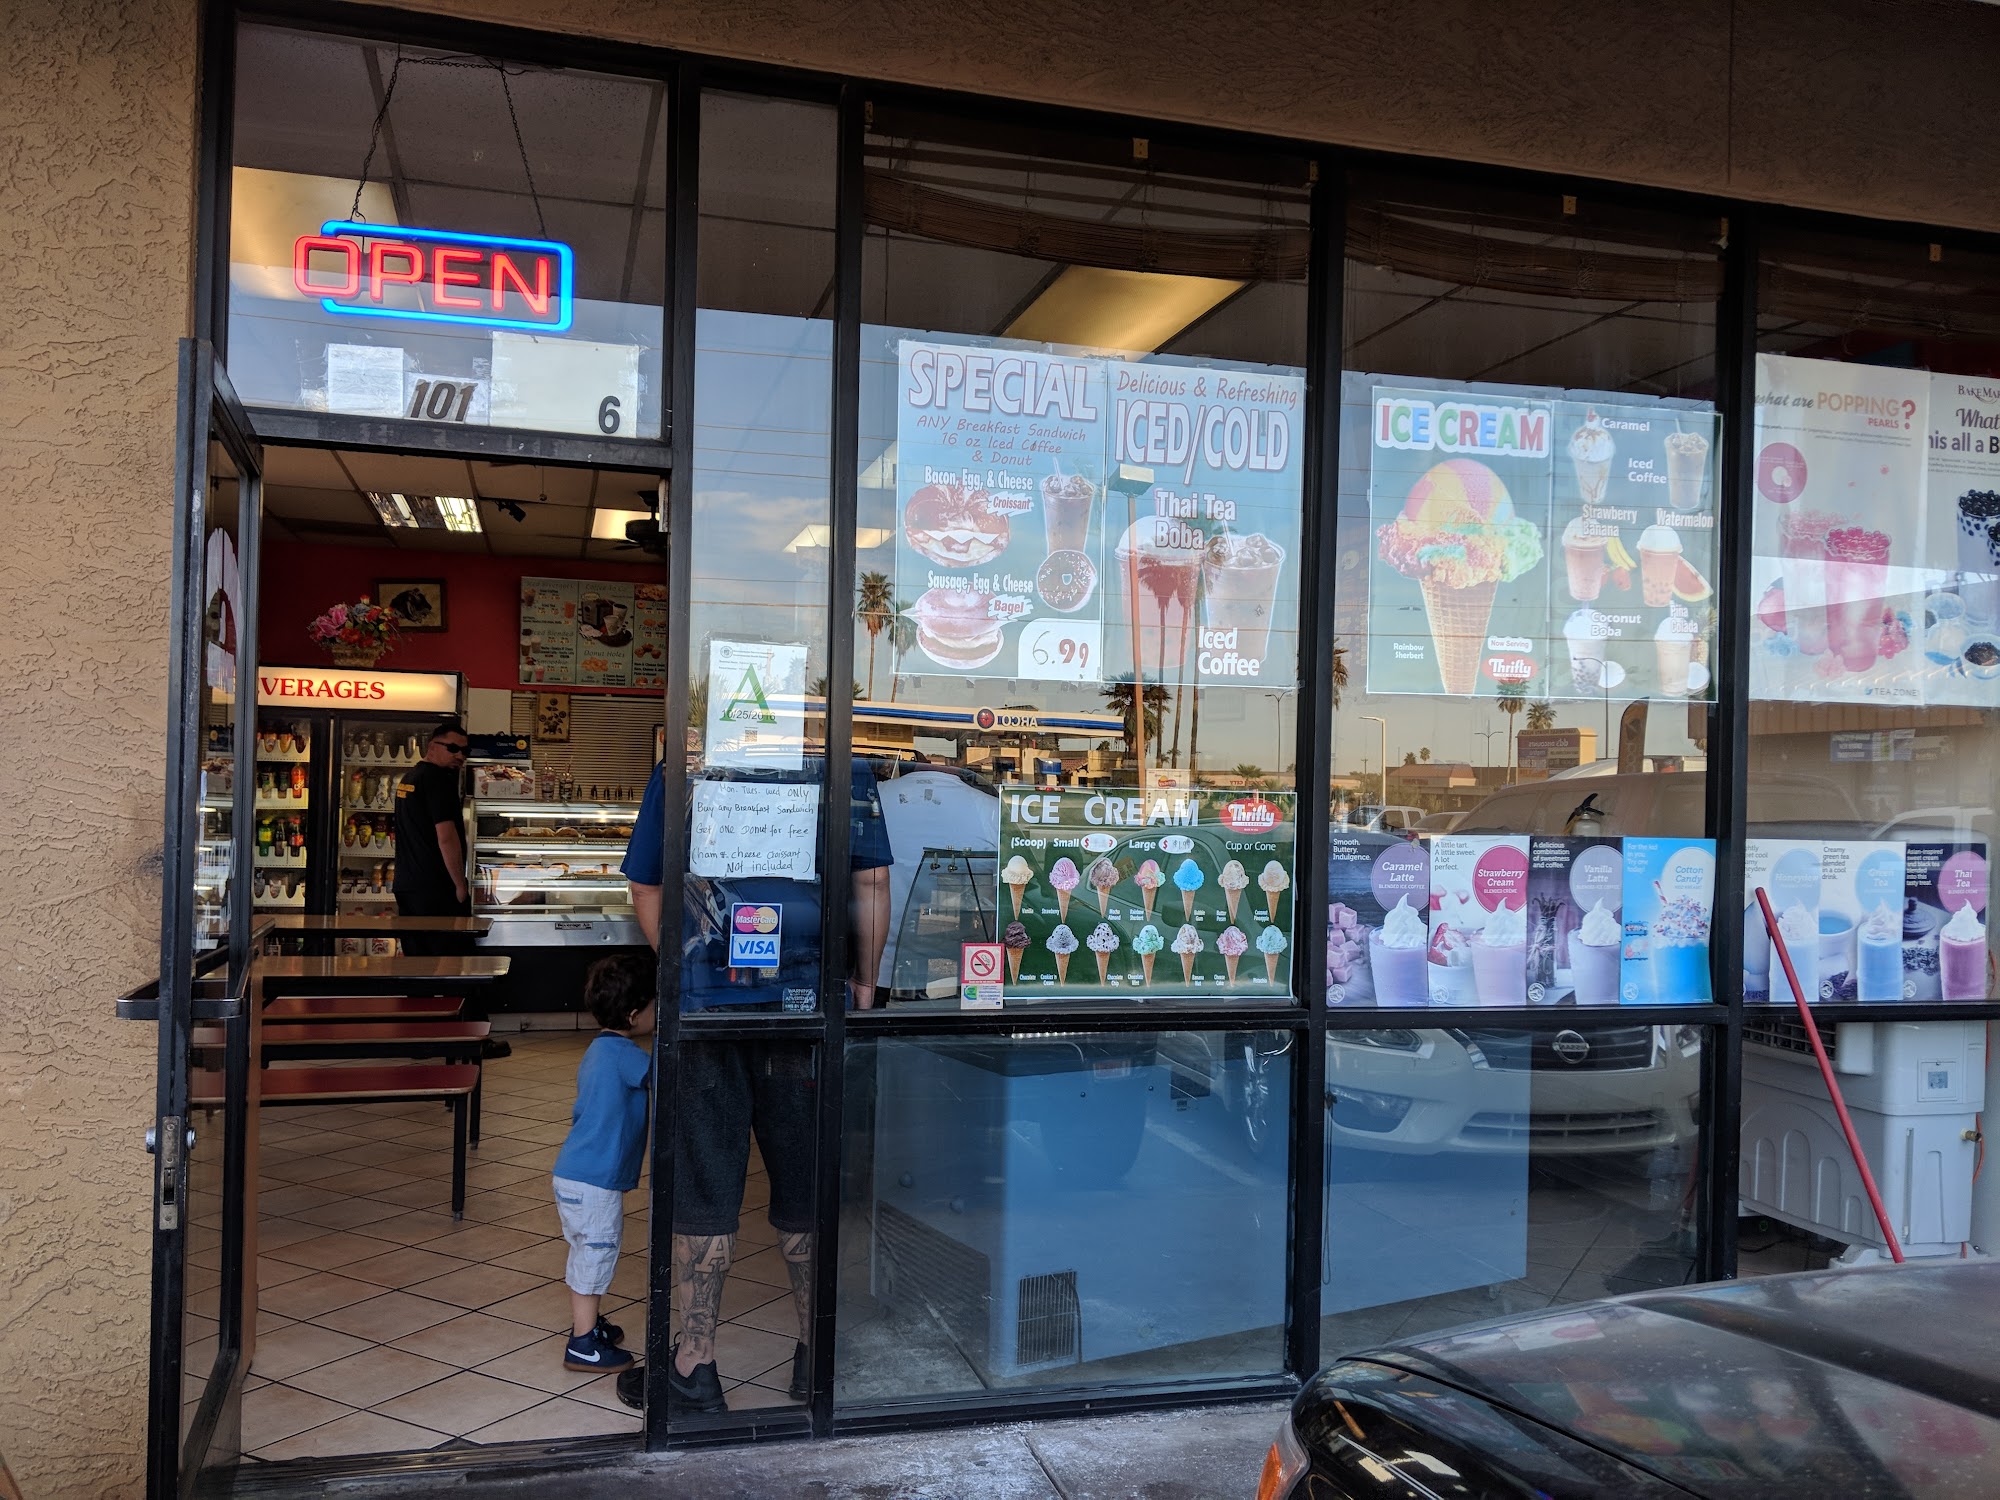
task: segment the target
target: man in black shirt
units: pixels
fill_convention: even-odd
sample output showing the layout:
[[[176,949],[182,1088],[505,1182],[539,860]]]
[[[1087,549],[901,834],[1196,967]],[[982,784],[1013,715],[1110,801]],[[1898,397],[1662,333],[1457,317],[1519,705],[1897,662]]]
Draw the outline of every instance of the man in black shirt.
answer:
[[[448,718],[432,731],[422,760],[401,778],[395,793],[395,864],[394,891],[401,916],[470,916],[470,909],[462,819],[461,775],[470,740],[459,721]],[[469,946],[451,934],[407,934],[401,939],[406,954],[435,955],[470,952]]]

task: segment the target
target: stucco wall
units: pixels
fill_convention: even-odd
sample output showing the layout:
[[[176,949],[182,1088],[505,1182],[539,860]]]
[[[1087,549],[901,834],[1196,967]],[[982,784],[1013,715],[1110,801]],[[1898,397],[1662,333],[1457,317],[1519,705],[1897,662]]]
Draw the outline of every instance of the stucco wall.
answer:
[[[0,39],[12,64],[0,100],[0,469],[8,511],[0,561],[0,899],[8,918],[0,959],[0,1446],[33,1500],[136,1491],[144,1422],[149,1168],[138,1141],[151,1112],[151,1032],[110,1020],[109,1000],[155,962],[175,340],[187,327],[195,116],[196,0],[10,0],[0,6]],[[1166,0],[1148,7],[1065,0],[948,9],[893,0],[430,0],[429,9],[532,27],[557,26],[730,56],[1343,142],[2000,230],[2000,140],[1986,126],[2000,104],[2000,9],[1960,0],[1730,0],[1473,3],[1425,0],[1305,7],[1292,0]]]
[[[1462,0],[1164,0],[1140,6],[1103,0],[1016,0],[1006,5],[940,7],[901,0],[486,0],[422,0],[412,8],[540,28],[559,13],[578,32],[839,73],[1242,128],[1335,143],[1603,177],[1874,215],[2000,230],[2000,199],[1985,187],[2000,176],[2000,139],[1986,126],[2000,104],[2000,7],[1959,0],[1508,0],[1504,5]]]
[[[0,106],[0,504],[0,902],[7,916],[0,944],[0,1449],[30,1500],[136,1493],[141,1473],[149,1309],[148,1160],[140,1136],[152,1112],[153,1031],[112,1019],[111,999],[149,972],[156,952],[175,369],[175,342],[188,324],[195,69],[194,6],[181,0],[9,0],[0,5],[0,53],[10,60]]]

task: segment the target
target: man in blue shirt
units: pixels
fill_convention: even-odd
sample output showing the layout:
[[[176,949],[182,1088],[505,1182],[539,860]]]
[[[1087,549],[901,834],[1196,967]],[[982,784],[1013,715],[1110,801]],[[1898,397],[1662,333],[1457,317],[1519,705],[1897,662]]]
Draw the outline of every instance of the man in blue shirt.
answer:
[[[713,1355],[722,1294],[733,1259],[753,1132],[770,1181],[769,1219],[787,1265],[800,1327],[789,1393],[805,1400],[813,1234],[813,1163],[817,1106],[813,1044],[788,1040],[699,1040],[683,1032],[679,1047],[673,1252],[682,1330],[668,1374],[670,1410],[716,1412],[726,1410]],[[719,880],[688,873],[680,936],[682,1013],[816,1011],[823,980],[820,945],[822,881],[765,875]],[[848,791],[849,853],[846,881],[851,927],[846,998],[853,1007],[872,1008],[888,923],[890,851],[873,772],[855,758]],[[623,866],[641,929],[656,948],[661,944],[666,783],[661,766],[649,782]],[[744,903],[773,908],[779,914],[779,956],[774,969],[730,966],[730,909]],[[824,759],[809,757],[798,771],[734,773],[711,769],[704,777],[770,784],[826,784]],[[637,1405],[636,1381],[620,1379],[620,1395]]]

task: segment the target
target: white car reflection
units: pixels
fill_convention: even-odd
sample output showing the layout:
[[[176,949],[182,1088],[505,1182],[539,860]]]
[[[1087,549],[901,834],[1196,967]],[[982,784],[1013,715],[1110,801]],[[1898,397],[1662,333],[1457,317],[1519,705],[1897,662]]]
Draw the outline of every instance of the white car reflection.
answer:
[[[1638,1154],[1693,1139],[1696,1132],[1701,1036],[1696,1026],[1582,1025],[1506,1031],[1471,1028],[1387,1028],[1328,1032],[1327,1079],[1330,1139],[1342,1147],[1407,1154],[1535,1152],[1562,1155]]]

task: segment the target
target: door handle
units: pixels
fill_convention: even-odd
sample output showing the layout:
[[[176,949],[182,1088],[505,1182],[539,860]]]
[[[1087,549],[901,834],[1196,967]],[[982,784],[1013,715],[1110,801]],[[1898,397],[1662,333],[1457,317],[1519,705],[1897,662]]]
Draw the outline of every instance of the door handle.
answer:
[[[156,1127],[148,1127],[144,1134],[144,1147],[146,1154],[153,1155],[157,1152],[158,1132]],[[195,1149],[197,1138],[195,1130],[190,1127],[185,1131],[185,1141],[186,1149],[190,1154]]]

